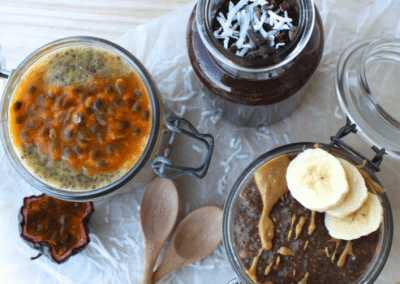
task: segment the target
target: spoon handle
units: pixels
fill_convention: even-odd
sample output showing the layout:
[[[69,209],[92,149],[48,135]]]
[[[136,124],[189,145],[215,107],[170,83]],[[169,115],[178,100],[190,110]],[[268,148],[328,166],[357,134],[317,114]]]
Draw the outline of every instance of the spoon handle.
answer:
[[[152,284],[156,283],[171,272],[180,268],[186,264],[185,260],[180,257],[171,246],[169,246],[165,254],[164,258],[156,270],[153,275]]]
[[[143,276],[141,284],[152,284],[153,273],[157,258],[161,250],[162,245],[156,242],[151,242],[147,241],[145,247],[145,261],[144,265]]]

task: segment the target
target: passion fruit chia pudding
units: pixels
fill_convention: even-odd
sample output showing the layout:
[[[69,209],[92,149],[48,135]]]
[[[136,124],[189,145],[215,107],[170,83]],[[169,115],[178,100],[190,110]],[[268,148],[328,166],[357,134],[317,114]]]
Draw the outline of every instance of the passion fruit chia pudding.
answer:
[[[122,57],[110,50],[97,46],[78,44],[73,46],[60,47],[45,54],[36,60],[24,73],[12,95],[8,115],[8,126],[13,148],[23,165],[38,179],[48,185],[65,190],[79,191],[97,189],[116,181],[128,172],[140,158],[149,140],[152,121],[152,112],[149,95],[142,79],[136,70]]]

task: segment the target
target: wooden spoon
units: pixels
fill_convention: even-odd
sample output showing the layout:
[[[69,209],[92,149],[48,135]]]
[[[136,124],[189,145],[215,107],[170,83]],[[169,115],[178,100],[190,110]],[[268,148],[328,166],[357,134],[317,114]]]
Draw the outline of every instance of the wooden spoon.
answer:
[[[144,253],[145,257],[144,270],[143,275],[142,284],[151,284],[154,267],[161,249],[172,230],[177,219],[179,205],[178,194],[174,183],[170,180],[158,177],[153,180],[149,185],[142,199],[140,215],[142,230],[144,235],[145,245],[145,249]]]
[[[184,266],[197,261],[207,256],[218,246],[222,239],[222,211],[219,207],[211,206],[207,206],[196,210],[189,214],[178,226],[167,249],[163,260],[153,275],[153,283],[157,282],[162,278],[171,272]]]

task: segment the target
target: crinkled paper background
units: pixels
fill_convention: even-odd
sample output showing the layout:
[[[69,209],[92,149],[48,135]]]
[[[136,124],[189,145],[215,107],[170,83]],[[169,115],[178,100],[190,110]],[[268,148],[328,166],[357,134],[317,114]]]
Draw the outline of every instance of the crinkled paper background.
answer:
[[[226,197],[234,182],[248,164],[261,154],[280,145],[301,141],[327,142],[346,121],[337,105],[334,86],[336,66],[339,57],[345,47],[357,40],[373,37],[399,38],[400,34],[400,6],[396,0],[387,1],[365,0],[360,1],[330,0],[315,0],[323,21],[325,34],[325,49],[319,68],[305,89],[307,94],[299,107],[290,117],[272,126],[259,128],[240,128],[221,119],[202,102],[203,92],[199,81],[191,68],[186,49],[186,27],[193,3],[161,18],[136,28],[116,41],[141,60],[153,76],[160,90],[167,116],[179,116],[188,119],[201,133],[211,133],[215,139],[215,149],[210,169],[206,177],[200,181],[187,176],[175,180],[180,196],[180,220],[194,209],[207,205],[223,206]],[[0,147],[0,283],[140,283],[143,266],[143,242],[139,220],[140,203],[147,185],[142,185],[133,190],[113,197],[105,201],[95,203],[95,210],[90,223],[90,234],[91,242],[84,251],[60,266],[43,257],[31,262],[30,258],[38,253],[29,247],[19,238],[17,216],[24,197],[40,193],[19,177]],[[378,176],[386,189],[392,205],[395,227],[394,237],[390,258],[376,283],[392,284],[400,281],[400,164],[386,157]],[[160,283],[226,283],[235,277],[223,248],[222,243],[212,254],[203,260],[172,273],[163,279]],[[346,140],[360,151],[371,157],[373,153],[356,135]],[[176,148],[183,153],[178,159],[184,162],[189,160],[192,149],[191,144],[183,141]],[[398,90],[392,89],[388,96],[399,106]]]

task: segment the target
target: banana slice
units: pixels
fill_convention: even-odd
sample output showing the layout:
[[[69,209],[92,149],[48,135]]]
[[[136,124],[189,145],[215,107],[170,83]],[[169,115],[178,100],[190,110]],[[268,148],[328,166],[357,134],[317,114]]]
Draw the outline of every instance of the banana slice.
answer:
[[[377,230],[383,220],[383,209],[379,199],[376,195],[369,192],[367,192],[367,199],[359,209],[350,215],[346,217],[342,218],[338,218],[325,213],[325,225],[329,233],[333,238],[347,240],[352,240],[369,234]]]
[[[349,191],[348,193],[340,204],[332,209],[325,211],[330,215],[336,217],[342,218],[347,216],[354,212],[360,208],[367,198],[367,192],[368,190],[364,179],[358,169],[350,163],[344,159],[338,158],[339,161],[343,168],[344,168],[349,186]]]
[[[286,176],[289,190],[295,199],[308,209],[320,212],[324,212],[338,205],[344,198],[349,191],[349,187],[344,169],[336,157],[319,148],[308,149],[299,154],[296,158],[292,160],[288,167]]]

